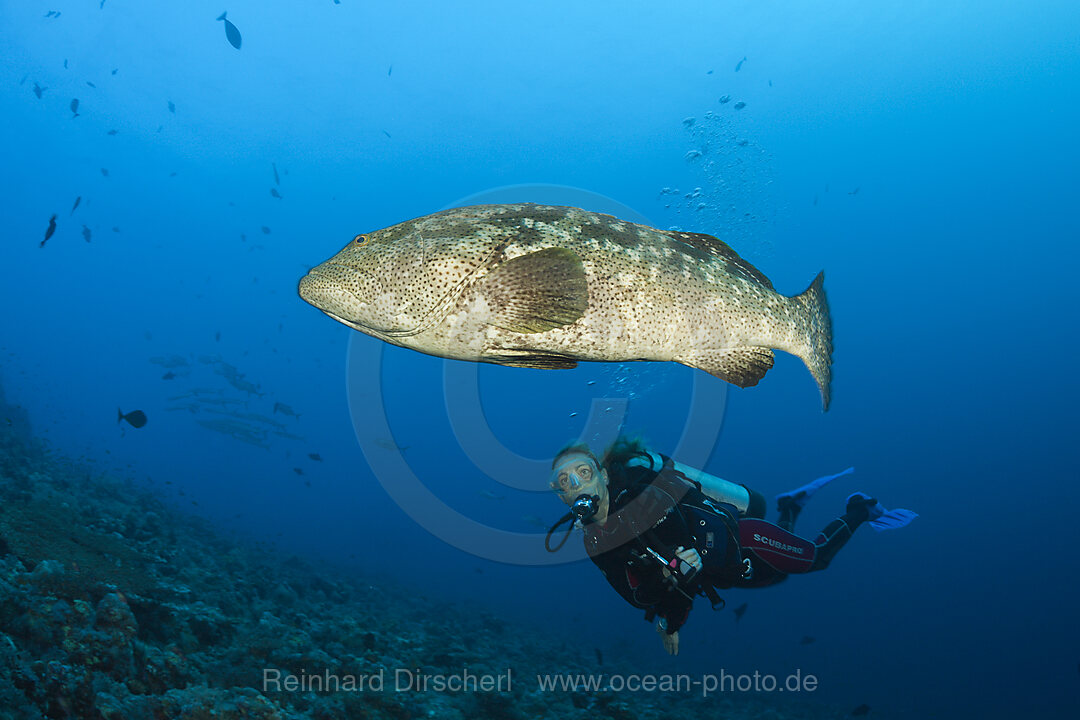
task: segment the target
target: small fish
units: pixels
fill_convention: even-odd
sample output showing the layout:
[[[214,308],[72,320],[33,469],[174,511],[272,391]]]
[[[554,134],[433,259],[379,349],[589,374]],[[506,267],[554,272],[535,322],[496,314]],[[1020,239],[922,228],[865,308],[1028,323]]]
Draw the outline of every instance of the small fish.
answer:
[[[768,86],[771,87],[773,86],[772,80],[770,78],[768,81]]]
[[[319,462],[323,461],[322,460],[321,455],[317,453],[309,453],[308,456],[311,460]]]
[[[55,11],[51,11],[50,9],[44,16],[46,18],[53,17],[54,15],[58,15],[60,14]]]
[[[112,228],[112,232],[116,233],[120,233],[120,229],[117,225]]]
[[[499,495],[489,490],[481,490],[476,493],[485,498],[493,500],[501,500],[505,499],[505,496]]]
[[[233,23],[226,18],[227,13],[223,12],[217,19],[219,21],[223,21],[225,24],[225,29],[227,40],[235,49],[240,50],[242,39],[239,31]]]
[[[107,168],[101,168],[101,174],[105,177],[109,177],[109,172]]]
[[[276,188],[270,188],[270,193],[273,197],[278,199],[282,199],[282,195],[280,194]]]
[[[304,484],[306,487],[311,487],[312,485],[310,480],[306,480],[305,479]]]
[[[388,77],[392,75],[393,66],[394,65],[390,64],[388,70]]]
[[[99,9],[103,9],[104,3],[105,5],[106,0],[100,0]]]
[[[44,247],[46,243],[52,236],[55,232],[56,228],[56,221],[57,215],[53,214],[50,219],[44,238],[41,242],[39,247]]]
[[[125,415],[118,407],[118,423],[126,421],[133,427],[137,429],[146,425],[147,421],[147,417],[144,412],[140,410],[135,410]]]
[[[75,210],[79,205],[81,201],[81,196],[77,196],[77,197],[69,214],[73,214]]]
[[[304,473],[303,469],[298,467],[294,467],[293,470],[297,475],[304,475]]]
[[[861,188],[862,187],[857,187],[853,190],[848,192],[848,194],[853,196],[858,194]]]
[[[279,412],[286,415],[298,418],[301,416],[294,411],[291,407],[283,403],[275,402],[273,409],[273,413],[276,414]]]
[[[711,75],[713,74],[713,70],[709,70],[705,72],[707,75]]]
[[[852,710],[850,714],[852,716],[865,716],[869,714],[870,710],[870,706],[866,704],[861,704]]]
[[[65,58],[63,62],[63,65],[64,69],[68,69],[68,60]],[[59,15],[59,13],[57,13],[57,18]]]
[[[383,134],[388,138],[392,138],[391,134],[384,130],[383,129]]]
[[[114,68],[111,72],[112,73],[110,74],[115,76],[118,72],[118,68]]]
[[[220,342],[221,338],[221,334],[218,330],[215,334],[215,341]]]
[[[119,132],[115,129],[113,129],[109,131],[108,130],[107,135],[114,136]]]
[[[174,373],[175,372],[170,371],[166,373],[162,376],[163,381],[164,380],[169,380],[173,379],[178,376]]]
[[[175,106],[174,104],[171,100],[167,102],[168,109],[171,113],[175,114]]]
[[[814,643],[816,639],[812,636],[803,636],[799,642],[800,645],[809,645]]]
[[[725,104],[731,101],[731,95],[724,95],[719,98],[719,103],[721,104]]]
[[[736,110],[740,110],[746,107],[746,102],[742,101],[738,101],[732,106]]]
[[[749,604],[744,603],[734,609],[734,611],[736,622],[740,621],[742,617],[745,613]]]
[[[86,83],[89,87],[94,88],[96,88],[96,86],[93,82],[89,81],[86,81]]]
[[[682,123],[684,127],[689,128],[693,127],[696,121],[695,117],[688,117],[683,119]]]
[[[741,69],[747,58],[744,56],[737,64],[735,67],[735,72],[739,72]]]
[[[79,116],[78,109],[79,105],[79,101],[77,98],[73,98],[69,106],[73,114],[73,119]]]
[[[267,235],[271,233],[271,229],[269,227],[265,226],[261,226],[261,230],[263,234],[267,234]]]
[[[41,99],[43,92],[47,90],[47,87],[42,87],[36,82],[35,82],[32,89],[35,95],[39,99]]]
[[[82,225],[82,234],[86,242],[89,243],[91,242],[91,231],[86,225]]]
[[[280,185],[280,180],[277,168],[276,167],[276,163],[272,163],[272,167],[274,176],[275,185]]]

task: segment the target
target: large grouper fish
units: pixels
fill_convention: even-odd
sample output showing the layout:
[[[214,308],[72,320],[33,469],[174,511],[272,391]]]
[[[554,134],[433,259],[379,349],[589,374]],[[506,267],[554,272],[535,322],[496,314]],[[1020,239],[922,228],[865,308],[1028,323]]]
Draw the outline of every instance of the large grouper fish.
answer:
[[[830,400],[831,324],[821,272],[806,291],[790,298],[775,291],[769,279],[719,239],[704,234],[661,230],[577,208],[531,204],[498,204],[454,208],[357,236],[335,256],[315,267],[299,283],[299,296],[341,323],[390,343],[440,357],[530,368],[574,368],[579,361],[672,361],[700,369],[743,388],[757,384],[774,363],[773,348],[801,357],[819,385],[825,410]]]

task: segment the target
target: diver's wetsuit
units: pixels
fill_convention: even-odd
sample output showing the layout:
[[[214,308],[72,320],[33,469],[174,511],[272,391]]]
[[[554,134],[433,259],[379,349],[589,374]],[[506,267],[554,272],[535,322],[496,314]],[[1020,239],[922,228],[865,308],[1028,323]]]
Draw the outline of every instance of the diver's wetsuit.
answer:
[[[642,454],[644,464],[610,463],[608,467],[610,505],[605,523],[587,522],[584,529],[586,551],[615,590],[629,603],[645,610],[647,621],[657,616],[665,619],[668,633],[674,633],[686,622],[694,594],[706,594],[714,603],[718,600],[714,588],[762,587],[783,581],[787,575],[823,569],[868,514],[864,507],[849,508],[849,513],[829,524],[813,544],[789,533],[797,511],[782,513],[780,526],[764,522],[765,499],[752,489],[747,510],[740,513],[733,505],[715,502],[701,492],[701,486],[677,470],[669,457]],[[704,569],[688,581],[679,583],[646,548],[651,548],[664,558],[672,559],[678,546],[698,549]],[[649,455],[662,459],[663,467],[656,469]]]

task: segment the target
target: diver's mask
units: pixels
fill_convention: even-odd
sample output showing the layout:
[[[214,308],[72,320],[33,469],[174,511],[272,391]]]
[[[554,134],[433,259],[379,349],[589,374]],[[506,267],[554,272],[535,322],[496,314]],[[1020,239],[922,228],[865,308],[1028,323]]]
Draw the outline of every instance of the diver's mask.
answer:
[[[552,470],[549,485],[553,491],[560,495],[561,499],[569,505],[569,498],[579,499],[581,495],[598,494],[599,485],[602,481],[602,476],[594,461],[588,457],[576,453]]]

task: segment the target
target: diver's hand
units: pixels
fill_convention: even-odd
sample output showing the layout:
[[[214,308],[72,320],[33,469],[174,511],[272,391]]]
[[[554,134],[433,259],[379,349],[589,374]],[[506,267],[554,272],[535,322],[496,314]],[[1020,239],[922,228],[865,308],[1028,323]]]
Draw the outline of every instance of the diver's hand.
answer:
[[[689,549],[679,546],[676,550],[676,555],[682,563],[686,564],[693,568],[693,572],[697,572],[701,570],[703,566],[700,556],[696,549],[690,547]],[[684,575],[690,574],[686,568],[679,568]]]
[[[679,640],[678,631],[668,634],[662,624],[658,624],[656,628],[661,637],[662,643],[665,651],[671,655],[678,655],[679,647]]]

